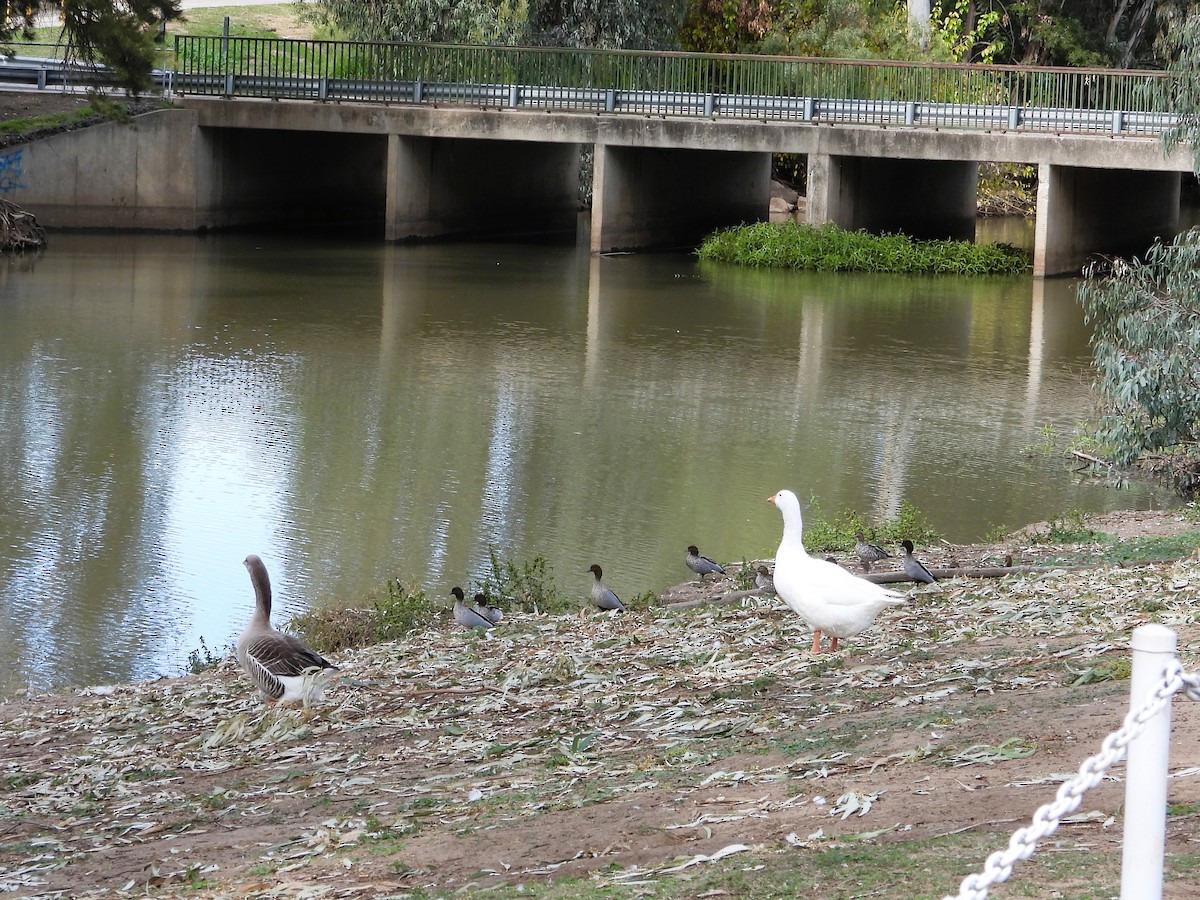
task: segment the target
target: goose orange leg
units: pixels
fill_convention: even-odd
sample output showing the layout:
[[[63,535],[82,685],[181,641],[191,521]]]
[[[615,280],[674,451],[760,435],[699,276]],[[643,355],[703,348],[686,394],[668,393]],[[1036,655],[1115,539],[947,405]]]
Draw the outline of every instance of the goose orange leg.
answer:
[[[813,635],[813,642],[811,650],[812,654],[819,654],[821,651],[820,641],[822,632],[819,630],[814,630]]]

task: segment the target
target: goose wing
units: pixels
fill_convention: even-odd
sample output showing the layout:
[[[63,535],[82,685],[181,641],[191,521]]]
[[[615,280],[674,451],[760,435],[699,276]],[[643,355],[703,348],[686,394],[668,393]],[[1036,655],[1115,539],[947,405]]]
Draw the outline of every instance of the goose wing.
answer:
[[[905,602],[905,596],[899,592],[887,589],[857,576],[838,565],[819,560],[811,560],[805,568],[804,577],[808,592],[816,594],[824,602],[833,606],[855,606],[873,603],[885,605],[897,605]],[[779,574],[777,569],[776,582]]]
[[[312,670],[337,670],[337,668],[294,636],[274,631],[259,634],[243,647],[245,669],[262,692],[273,699],[278,699],[284,695],[285,687],[282,678],[299,677]]]

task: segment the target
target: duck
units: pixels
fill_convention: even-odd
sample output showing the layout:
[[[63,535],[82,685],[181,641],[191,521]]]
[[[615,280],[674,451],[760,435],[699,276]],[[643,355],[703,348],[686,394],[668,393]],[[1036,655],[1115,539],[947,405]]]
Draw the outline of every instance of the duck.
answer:
[[[594,582],[591,588],[591,595],[592,603],[601,610],[615,610],[624,611],[625,607],[619,597],[602,582],[603,572],[601,567],[597,564],[592,564],[588,569],[594,576]]]
[[[451,594],[455,599],[453,610],[453,616],[455,621],[465,628],[476,628],[486,630],[493,628],[495,623],[487,616],[466,603],[464,594],[461,587],[456,586],[451,590]]]
[[[856,532],[856,542],[854,548],[856,554],[864,571],[869,572],[871,563],[885,558],[890,558],[890,554],[882,548],[867,541],[862,530]]]
[[[925,566],[922,562],[913,555],[914,546],[912,540],[904,539],[901,544],[905,551],[902,560],[902,566],[904,571],[913,581],[928,584],[936,583],[937,579]]]
[[[706,575],[711,574],[725,574],[724,568],[708,557],[700,555],[698,548],[694,545],[688,545],[685,561],[687,567],[700,576],[700,582],[703,583]]]
[[[777,595],[813,628],[812,653],[820,654],[822,634],[831,636],[830,651],[837,652],[839,639],[853,636],[869,627],[884,608],[905,603],[904,595],[858,577],[840,566],[809,556],[803,545],[803,520],[799,501],[792,491],[783,489],[767,499],[781,511],[784,523],[783,534],[775,559],[774,580]]]
[[[776,594],[773,577],[766,565],[759,565],[756,570],[755,581],[756,589],[762,593],[772,596]]]
[[[501,607],[492,604],[487,594],[482,592],[477,592],[474,597],[476,610],[494,624],[498,624],[503,619],[504,613]]]
[[[238,639],[235,650],[236,657],[266,701],[284,704],[299,700],[306,708],[310,702],[322,699],[329,677],[340,670],[294,636],[282,633],[273,628],[270,623],[272,592],[267,569],[259,555],[251,554],[245,558],[244,565],[249,573],[256,597],[256,608],[251,620]]]

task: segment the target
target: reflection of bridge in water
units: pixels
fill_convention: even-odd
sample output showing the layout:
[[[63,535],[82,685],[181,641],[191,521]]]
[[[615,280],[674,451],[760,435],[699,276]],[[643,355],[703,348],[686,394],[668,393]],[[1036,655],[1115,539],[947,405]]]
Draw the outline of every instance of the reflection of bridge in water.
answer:
[[[194,173],[180,196],[145,202],[182,211],[184,228],[354,217],[383,223],[387,239],[572,230],[576,222],[581,147],[594,146],[591,250],[687,244],[713,228],[767,217],[772,152],[807,156],[808,221],[927,237],[974,238],[977,168],[984,160],[1038,165],[1035,275],[1075,272],[1090,253],[1142,253],[1155,236],[1169,237],[1178,230],[1180,173],[1191,170],[1189,153],[1164,154],[1157,135],[1176,120],[1165,106],[1162,73],[824,60],[698,54],[180,37],[172,86],[185,109],[162,114],[160,142],[172,147],[166,165]],[[156,184],[153,153],[146,153],[147,183]]]

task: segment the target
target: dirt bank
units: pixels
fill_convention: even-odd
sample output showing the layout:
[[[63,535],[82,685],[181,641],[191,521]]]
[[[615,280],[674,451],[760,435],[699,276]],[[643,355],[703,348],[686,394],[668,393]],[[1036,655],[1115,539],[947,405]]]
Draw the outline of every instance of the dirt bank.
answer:
[[[810,656],[806,626],[773,599],[679,611],[656,607],[613,616],[511,616],[486,636],[441,623],[401,642],[339,655],[344,672],[321,707],[306,713],[265,710],[230,664],[196,676],[20,700],[0,706],[0,888],[18,896],[55,896],[322,897],[445,896],[466,887],[492,889],[498,896],[597,897],[623,886],[618,896],[942,896],[997,851],[1121,721],[1127,702],[1127,645],[1132,628],[1157,619],[1179,631],[1185,663],[1195,669],[1200,561],[948,582],[922,589],[835,655]],[[994,896],[1113,896],[1117,892],[1123,771],[1118,765],[1071,819]],[[1182,699],[1175,703],[1167,896],[1195,896],[1200,889],[1192,832],[1200,805],[1200,716]],[[1189,522],[1124,515],[1111,523],[1122,532],[1189,530]],[[1043,544],[989,547],[1035,561]]]

